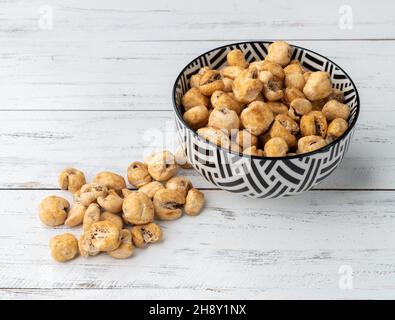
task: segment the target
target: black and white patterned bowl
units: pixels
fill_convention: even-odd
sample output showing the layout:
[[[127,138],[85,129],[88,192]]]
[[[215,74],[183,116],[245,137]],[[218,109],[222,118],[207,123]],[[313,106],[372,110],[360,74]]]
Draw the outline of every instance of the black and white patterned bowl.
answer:
[[[333,62],[319,54],[307,49],[292,45],[292,59],[298,59],[307,70],[314,71],[326,71],[330,74],[334,87],[344,92],[345,102],[351,109],[351,113],[348,130],[339,138],[323,148],[316,151],[296,156],[271,158],[265,157],[248,156],[219,147],[203,139],[184,122],[182,115],[181,97],[189,88],[189,78],[202,67],[207,66],[216,70],[226,64],[226,55],[231,50],[237,48],[244,52],[246,59],[250,62],[264,59],[267,53],[267,49],[271,42],[256,41],[231,44],[211,50],[201,55],[189,63],[181,72],[177,78],[173,90],[173,100],[178,137],[192,166],[211,183],[219,188],[253,198],[276,198],[297,194],[308,190],[328,177],[338,166],[342,160],[347,150],[354,131],[360,108],[359,96],[355,85],[346,72]]]

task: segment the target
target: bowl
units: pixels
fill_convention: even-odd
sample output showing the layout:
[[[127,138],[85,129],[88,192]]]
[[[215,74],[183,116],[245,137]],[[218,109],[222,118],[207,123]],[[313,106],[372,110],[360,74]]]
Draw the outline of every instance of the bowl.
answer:
[[[267,53],[267,49],[271,42],[261,41],[253,41],[230,44],[213,49],[195,58],[181,71],[176,80],[173,89],[173,98],[177,135],[189,162],[204,178],[218,188],[252,198],[276,198],[294,195],[307,191],[328,177],[340,164],[349,146],[359,114],[360,104],[358,92],[354,83],[345,71],[331,60],[313,51],[300,47],[291,45],[292,53],[291,59],[298,59],[306,70],[313,71],[325,71],[330,74],[334,87],[342,91],[344,95],[344,103],[350,107],[349,127],[343,135],[334,141],[322,148],[312,152],[288,157],[260,157],[247,155],[222,148],[204,139],[188,126],[182,117],[183,109],[181,102],[181,97],[189,88],[189,78],[202,67],[207,66],[214,69],[218,69],[226,64],[226,56],[229,51],[238,48],[244,53],[248,62],[264,59]]]

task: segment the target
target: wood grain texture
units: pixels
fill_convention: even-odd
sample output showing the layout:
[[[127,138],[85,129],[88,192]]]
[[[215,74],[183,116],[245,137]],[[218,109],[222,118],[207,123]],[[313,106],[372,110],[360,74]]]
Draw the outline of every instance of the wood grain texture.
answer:
[[[21,0],[2,3],[2,26],[0,30],[2,36],[9,38],[17,38],[29,36],[39,30],[38,21],[40,17],[39,8],[46,5],[53,9],[53,28],[46,37],[57,40],[84,39],[92,42],[113,39],[129,41],[166,40],[209,40],[258,39],[264,38],[277,39],[340,39],[393,38],[395,30],[395,19],[392,13],[392,0],[383,0],[372,9],[372,4],[366,1],[350,0],[346,2],[339,0],[324,2],[309,0],[298,2],[291,1],[283,3],[273,0],[253,0],[246,3],[234,0],[224,1],[203,0],[192,4],[183,0],[163,1],[149,0],[140,2],[124,0],[116,0],[111,2],[94,0],[76,1],[49,0],[44,2],[37,0]],[[345,5],[351,6],[353,17],[352,29],[343,29],[338,25],[341,18],[340,8]]]
[[[2,154],[0,154],[0,188],[57,188],[57,174],[66,167],[74,166],[86,172],[89,179],[99,171],[112,170],[125,175],[128,164],[133,161],[140,160],[155,150],[175,150],[177,145],[172,111],[150,112],[119,111],[109,112],[104,111],[86,112],[75,111],[61,112],[37,111],[15,112],[2,111],[0,121],[0,142],[2,146]],[[391,119],[391,113],[377,110],[376,112],[362,112],[352,143],[340,167],[328,179],[318,186],[318,188],[385,189],[394,189],[395,171],[395,149],[391,147],[395,138],[394,124]],[[186,169],[185,174],[190,176],[196,186],[205,188],[213,186],[207,183],[194,171]]]
[[[395,290],[395,252],[393,231],[395,226],[395,148],[395,116],[392,104],[394,92],[395,18],[393,14],[393,1],[383,0],[373,7],[372,2],[351,0],[287,2],[254,0],[247,3],[234,0],[189,2],[180,0],[106,1],[15,0],[1,2],[0,25],[0,299],[166,299],[337,298],[393,298]],[[283,39],[323,54],[343,67],[355,81],[361,96],[361,116],[350,148],[339,169],[314,191],[296,197],[274,200],[250,200],[217,190],[206,190],[207,207],[201,216],[161,224],[165,234],[165,241],[146,250],[137,250],[134,258],[124,261],[114,260],[105,255],[90,259],[79,258],[66,264],[55,263],[49,256],[48,244],[49,238],[67,229],[48,229],[38,222],[37,205],[48,194],[70,195],[56,190],[57,173],[65,167],[74,166],[85,171],[89,180],[100,170],[112,170],[124,175],[128,163],[158,148],[175,149],[171,93],[173,83],[180,70],[197,55],[223,44],[253,39]],[[339,290],[339,267],[345,265],[353,268],[353,290]],[[352,30],[339,28],[340,8],[348,4],[353,12]],[[212,188],[196,172],[184,171],[199,188]],[[44,30],[39,24],[47,9],[52,10],[52,29]]]
[[[395,192],[325,192],[310,192],[300,196],[277,200],[251,200],[226,193],[218,191],[206,191],[207,205],[203,213],[197,217],[183,217],[176,221],[160,223],[164,231],[165,240],[144,250],[137,250],[133,258],[120,261],[104,255],[87,259],[80,257],[66,264],[55,263],[50,257],[47,243],[52,236],[65,231],[62,227],[52,229],[42,226],[37,217],[37,206],[43,197],[53,193],[48,191],[22,191],[13,190],[0,192],[0,231],[2,245],[0,249],[0,298],[88,298],[101,297],[133,299],[140,298],[174,298],[181,297],[193,299],[208,297],[213,298],[370,298],[389,297],[395,287],[395,249],[393,245],[393,230],[395,226]],[[353,290],[342,290],[338,288],[339,268],[345,264],[353,269]],[[81,230],[73,229],[72,233],[79,234]],[[55,192],[61,195],[70,196],[64,192]]]
[[[0,299],[47,300],[55,300],[59,299],[66,300],[128,300],[132,299],[155,300],[183,300],[194,299],[198,305],[199,300],[233,300],[237,299],[246,300],[253,300],[264,299],[271,300],[278,299],[282,300],[287,299],[309,299],[313,300],[324,299],[364,299],[368,297],[375,299],[390,300],[393,296],[394,288],[377,289],[372,292],[368,292],[368,290],[350,290],[328,289],[322,290],[303,288],[292,289],[272,288],[268,290],[260,290],[237,288],[226,288],[220,291],[211,288],[205,289],[184,289],[180,288],[174,289],[145,289],[141,288],[105,289],[54,289],[46,288],[44,289],[32,288],[30,289],[0,289]]]
[[[160,110],[172,110],[172,87],[178,74],[187,63],[202,53],[221,45],[230,43],[230,41],[172,42],[125,42],[114,39],[94,42],[76,39],[71,42],[47,38],[39,31],[27,39],[0,39],[0,82],[2,86],[0,93],[0,110]],[[362,110],[366,112],[388,111],[393,119],[392,97],[395,91],[393,76],[395,72],[395,65],[391,62],[395,53],[395,40],[393,41],[355,41],[345,42],[323,41],[318,42],[308,41],[292,41],[292,43],[316,51],[333,60],[346,70],[355,82],[361,94]]]

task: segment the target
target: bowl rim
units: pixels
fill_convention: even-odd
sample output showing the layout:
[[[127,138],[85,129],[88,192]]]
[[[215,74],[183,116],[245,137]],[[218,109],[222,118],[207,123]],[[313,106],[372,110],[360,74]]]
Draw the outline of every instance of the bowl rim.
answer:
[[[353,80],[344,69],[330,59],[314,51],[297,45],[289,44],[292,48],[298,48],[305,51],[313,53],[325,59],[330,62],[343,72],[345,76],[349,79],[355,90],[356,96],[356,112],[353,120],[345,132],[338,138],[322,148],[306,153],[293,155],[293,156],[276,157],[258,156],[250,155],[224,148],[209,141],[198,135],[196,131],[189,127],[183,118],[181,111],[177,108],[176,97],[176,92],[177,84],[185,70],[196,60],[208,54],[213,51],[232,46],[247,44],[258,43],[270,44],[274,41],[254,40],[256,41],[245,41],[227,44],[209,50],[201,54],[188,62],[178,75],[174,83],[172,91],[172,96],[173,108],[177,117],[186,128],[191,131],[195,138],[197,138],[216,148],[228,153],[242,157],[260,160],[280,160],[299,159],[325,152],[333,146],[339,143],[346,138],[353,129],[358,119],[360,111],[360,100],[357,88]]]

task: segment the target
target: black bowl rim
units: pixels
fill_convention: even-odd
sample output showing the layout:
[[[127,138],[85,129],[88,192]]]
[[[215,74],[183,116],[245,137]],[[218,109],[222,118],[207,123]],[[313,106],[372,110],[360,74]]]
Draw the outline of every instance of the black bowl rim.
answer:
[[[230,150],[217,145],[205,139],[197,134],[196,131],[189,127],[184,120],[180,110],[178,110],[176,100],[176,90],[177,84],[182,75],[192,62],[200,58],[213,51],[232,46],[255,43],[261,43],[270,44],[274,41],[246,41],[227,44],[209,50],[191,60],[181,71],[178,75],[173,86],[172,94],[173,108],[178,118],[187,129],[192,132],[195,137],[218,149],[220,149],[226,152],[243,157],[260,160],[280,160],[299,159],[325,152],[333,146],[345,139],[353,129],[358,119],[360,111],[360,100],[358,91],[356,86],[352,79],[344,69],[330,59],[312,50],[303,47],[290,44],[292,47],[301,49],[305,51],[313,53],[323,58],[332,63],[347,76],[354,88],[356,93],[356,97],[357,101],[356,106],[356,113],[352,122],[345,132],[341,136],[324,147],[308,153],[298,154],[293,156],[277,157],[266,157],[243,154],[243,153]]]

